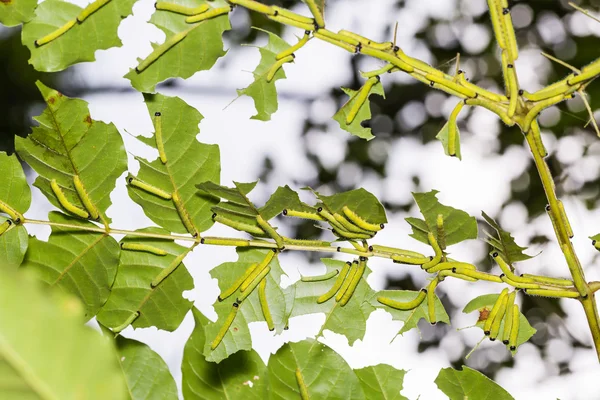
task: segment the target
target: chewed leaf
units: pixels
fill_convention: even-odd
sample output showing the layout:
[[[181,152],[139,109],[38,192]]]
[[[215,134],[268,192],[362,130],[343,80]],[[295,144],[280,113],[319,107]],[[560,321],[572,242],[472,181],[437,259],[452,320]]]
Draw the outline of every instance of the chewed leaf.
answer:
[[[269,220],[280,214],[285,209],[290,209],[295,211],[315,213],[316,209],[306,204],[301,201],[298,194],[287,185],[277,189],[275,193],[271,196],[265,205],[259,210],[261,215],[267,220]]]
[[[95,52],[113,47],[120,47],[122,43],[117,34],[118,27],[123,19],[132,13],[132,7],[136,0],[113,0],[107,3],[82,22],[76,22],[76,18],[83,9],[74,4],[60,0],[46,0],[39,5],[35,12],[35,17],[24,25],[22,35],[23,44],[27,46],[31,52],[30,62],[37,71],[52,72],[61,71],[76,63],[95,60]],[[35,41],[40,39],[62,27],[71,21],[75,21],[72,27],[55,39],[40,46],[35,45]]]
[[[456,122],[451,122],[447,122],[436,136],[436,137],[442,144],[446,155],[450,155],[448,144],[449,126],[450,123],[454,123],[456,126]],[[460,138],[460,132],[457,126],[456,128],[456,157],[462,161],[461,151]]]
[[[177,34],[188,31],[184,38],[161,55],[140,73],[133,67],[125,76],[136,90],[147,93],[154,92],[157,84],[169,78],[189,78],[196,72],[211,69],[217,60],[225,55],[222,37],[223,33],[231,28],[229,20],[229,14],[225,14],[193,24],[186,23],[187,16],[157,9],[149,21],[164,32],[167,40]],[[214,8],[229,7],[228,3],[224,0],[205,1],[189,0],[182,4],[189,7],[196,7],[202,4],[207,4]],[[159,47],[156,43],[153,48]]]
[[[350,133],[363,139],[370,140],[374,138],[371,132],[371,129],[363,127],[362,123],[371,118],[371,110],[369,97],[360,108],[353,121],[349,124],[347,124],[346,118],[357,98],[359,91],[346,88],[341,88],[350,98],[332,118],[337,121],[342,129]],[[383,86],[380,81],[372,86],[368,95],[377,94],[385,98]]]
[[[496,232],[498,238],[490,237],[487,241],[502,257],[507,263],[512,265],[515,262],[531,259],[532,257],[523,252],[528,248],[517,245],[513,237],[510,233],[503,230],[495,220],[490,217],[484,212],[481,213],[484,219]]]
[[[442,369],[435,381],[438,388],[452,400],[481,399],[508,400],[514,400],[514,398],[504,389],[496,383],[478,371],[465,366],[460,370],[449,368]]]
[[[0,23],[6,26],[15,26],[28,21],[32,19],[34,15],[34,11],[38,4],[37,0],[3,0],[0,4]]]
[[[275,82],[286,77],[283,68],[281,67],[270,82],[267,81],[267,75],[270,68],[276,61],[276,55],[291,46],[278,36],[270,32],[264,31],[270,36],[267,45],[259,48],[261,59],[259,64],[253,72],[254,80],[247,88],[237,90],[238,96],[246,95],[253,98],[257,114],[250,118],[265,121],[269,121],[273,113],[277,111],[278,107],[278,103]]]

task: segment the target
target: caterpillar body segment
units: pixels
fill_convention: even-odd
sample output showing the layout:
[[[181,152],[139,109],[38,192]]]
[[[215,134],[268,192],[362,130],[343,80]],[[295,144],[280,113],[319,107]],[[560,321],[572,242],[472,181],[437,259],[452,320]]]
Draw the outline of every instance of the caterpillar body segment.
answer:
[[[231,310],[216,337],[211,343],[211,350],[215,350],[219,345],[227,332],[231,326],[237,314],[240,305],[236,302],[234,302]]]
[[[422,254],[417,252],[390,247],[386,246],[378,245],[372,245],[373,251],[384,253],[402,255],[409,257],[418,258],[427,258]]]
[[[516,295],[516,291],[513,291],[509,294],[506,306],[506,312],[504,318],[504,327],[502,336],[502,340],[505,345],[509,344],[511,328],[512,327],[514,307],[513,306],[515,301]]]
[[[287,49],[276,55],[276,60],[280,60],[292,55],[293,54],[307,43],[310,38],[310,31],[305,31],[305,35],[294,45]]]
[[[140,315],[139,311],[136,311],[127,318],[124,322],[124,323],[112,329],[113,333],[119,333],[134,322],[139,316]]]
[[[51,179],[51,187],[54,193],[62,207],[72,214],[73,214],[84,219],[89,219],[89,213],[74,205],[67,199],[62,190],[55,179]]]
[[[393,68],[395,68],[396,67],[392,64],[387,64],[387,65],[377,70],[366,72],[361,74],[367,79],[376,76],[378,76],[385,73],[391,72]]]
[[[459,73],[457,76],[457,83],[467,88],[473,90],[477,95],[482,97],[493,102],[505,102],[509,99],[505,97],[482,88],[468,81],[465,77],[463,71],[459,71]]]
[[[430,232],[428,232],[428,240],[430,244],[434,250],[435,254],[433,258],[429,261],[422,265],[422,269],[427,270],[431,268],[440,263],[442,259],[443,253],[434,235]]]
[[[21,223],[24,219],[23,215],[7,204],[0,200],[0,211],[3,212],[9,216],[13,221],[17,225]]]
[[[315,27],[313,23],[307,23],[299,21],[296,19],[289,18],[285,16],[277,14],[279,15],[272,15],[266,16],[270,19],[276,22],[287,25],[296,27],[304,30],[305,31],[314,31]]]
[[[90,215],[93,220],[98,220],[100,216],[98,211],[96,207],[91,200],[88,194],[83,185],[82,181],[78,175],[74,175],[73,179],[75,187],[79,197],[85,208]]]
[[[355,260],[351,265],[345,280],[344,281],[341,287],[337,293],[335,298],[336,302],[340,302],[351,284],[358,269],[358,262]]]
[[[506,49],[507,47],[505,40],[504,29],[504,25],[502,19],[500,8],[498,5],[497,0],[487,0],[488,6],[496,41],[501,49]]]
[[[526,115],[524,119],[522,129],[524,132],[528,132],[532,123],[539,113],[544,109],[561,102],[566,99],[565,95],[560,94],[555,96],[554,96],[538,102],[532,107]]]
[[[189,16],[197,15],[205,12],[209,10],[210,6],[208,4],[204,4],[194,8],[183,6],[179,4],[171,3],[163,1],[159,1],[155,3],[155,9],[163,11],[168,11],[184,15]]]
[[[214,8],[198,15],[194,15],[186,18],[185,23],[191,24],[218,17],[222,15],[227,14],[231,12],[233,8],[233,6]]]
[[[564,226],[565,226],[566,231],[569,238],[573,238],[574,234],[570,223],[567,217],[562,201],[558,200],[559,212],[560,215]]]
[[[127,183],[131,186],[141,189],[147,192],[155,195],[163,199],[168,200],[172,200],[172,194],[142,181],[136,178],[131,175],[127,176]]]
[[[403,311],[407,311],[412,310],[420,306],[427,296],[428,290],[426,289],[421,289],[416,298],[410,301],[406,302],[402,302],[394,300],[381,296],[377,297],[377,301],[382,304],[386,305],[392,308]]]
[[[79,23],[81,23],[84,21],[94,13],[107,4],[112,0],[97,0],[92,3],[91,3],[85,8],[84,8],[76,18]]]
[[[329,272],[329,273],[317,276],[301,276],[301,281],[304,282],[312,282],[325,281],[330,279],[338,275],[339,271],[337,269],[335,270]]]
[[[264,259],[256,266],[252,272],[243,282],[240,287],[241,292],[246,292],[252,284],[263,271],[267,269],[273,258],[274,258],[275,252],[269,251],[266,255]]]
[[[277,232],[262,216],[258,215],[257,214],[256,220],[260,227],[270,236],[274,239],[279,249],[284,247],[283,238]]]
[[[228,0],[228,2],[234,4],[239,5],[251,10],[267,15],[271,16],[273,15],[277,15],[277,11],[272,7],[253,0]]]
[[[516,350],[519,328],[520,322],[520,313],[518,305],[514,304],[513,306],[512,319],[511,329],[509,337],[509,348],[512,352]]]
[[[526,283],[514,281],[508,277],[504,274],[500,274],[500,279],[504,282],[516,288],[523,289],[539,289],[540,285],[536,283]]]
[[[504,319],[505,311],[506,313],[507,304],[509,296],[504,296],[500,304],[498,311],[495,316],[490,329],[489,338],[491,341],[495,341],[499,333],[502,320]]]
[[[325,23],[323,14],[319,8],[315,0],[305,0],[306,3],[314,17],[316,25],[319,28],[323,28],[325,27]]]
[[[262,312],[268,327],[269,331],[274,331],[275,328],[273,320],[267,300],[266,293],[266,287],[267,281],[266,279],[262,279],[259,284],[259,300],[261,307]]]
[[[339,275],[334,284],[329,291],[324,294],[317,299],[317,303],[319,304],[323,303],[327,301],[337,294],[340,289],[345,281],[350,270],[352,263],[347,262],[342,269]]]
[[[122,250],[141,252],[144,252],[160,256],[166,256],[168,253],[164,250],[154,246],[136,243],[126,242],[121,242],[120,246]]]
[[[267,74],[266,80],[270,83],[273,79],[275,75],[283,65],[283,64],[293,62],[293,61],[295,57],[292,53],[291,55],[287,56],[276,61],[273,65],[269,70]]]
[[[557,289],[557,290],[533,289],[526,289],[526,293],[530,295],[537,296],[556,298],[576,298],[583,297],[577,292]]]
[[[35,46],[39,47],[51,42],[61,36],[67,32],[76,25],[76,19],[66,22],[65,24],[54,31],[39,39],[35,40]]]
[[[252,273],[258,265],[256,262],[246,269],[243,275],[239,278],[228,288],[219,294],[218,301],[221,302],[229,297],[235,293],[239,289],[242,284]]]
[[[353,223],[359,227],[368,231],[377,232],[384,228],[384,224],[374,224],[367,221],[361,218],[358,214],[354,213],[351,209],[346,206],[343,206],[342,210],[346,217]]]
[[[200,241],[201,244],[211,245],[224,246],[247,247],[251,246],[250,245],[250,241],[241,239],[218,238],[210,237],[203,237]]]
[[[354,293],[363,276],[366,269],[366,257],[361,257],[357,268],[347,289],[341,299],[340,304],[343,308],[349,301]]]
[[[286,216],[307,219],[317,221],[325,221],[326,219],[321,216],[317,213],[315,212],[299,211],[288,209],[284,209],[282,213]]]
[[[475,98],[473,99],[466,99],[465,102],[467,105],[474,106],[480,106],[485,108],[489,110],[499,116],[502,121],[508,126],[513,126],[515,123],[512,118],[509,117],[505,108],[501,106],[490,101],[479,98]]]
[[[346,41],[342,41],[331,38],[331,37],[321,33],[321,31],[316,31],[313,33],[314,37],[315,37],[323,41],[325,41],[331,44],[339,47],[351,53],[357,53],[360,48],[360,46],[356,46],[348,44]]]
[[[448,123],[448,151],[450,156],[455,157],[456,155],[456,145],[458,134],[457,123],[456,121],[460,112],[463,108],[464,102],[460,101],[455,107],[450,115]],[[445,250],[445,243],[440,243],[440,247]],[[441,224],[441,228],[443,231],[443,217],[442,215]],[[440,228],[440,223],[438,221],[438,232]],[[438,233],[438,238],[440,238],[439,231]],[[439,218],[441,215],[437,217]]]
[[[390,63],[401,70],[410,73],[414,72],[414,67],[406,63],[396,56],[388,53],[387,52],[366,46],[362,46],[360,49],[360,52],[365,55],[381,59]]]
[[[190,216],[186,208],[177,191],[172,193],[172,200],[183,224],[187,231],[193,236],[198,236],[198,232],[194,225]]]
[[[253,235],[263,235],[261,236],[267,235],[265,231],[261,228],[255,225],[244,223],[239,221],[235,221],[221,215],[215,214],[214,213],[213,220],[222,224],[228,226],[237,230],[249,233]]]
[[[536,282],[543,283],[551,285],[569,287],[573,287],[573,281],[567,279],[547,277],[529,274],[522,274],[522,277],[531,279]]]
[[[300,395],[301,400],[310,400],[310,399],[306,385],[302,374],[299,368],[297,368],[295,372],[296,380],[299,389]]]
[[[438,271],[456,269],[462,271],[466,270],[470,270],[475,271],[476,267],[472,264],[461,262],[440,262],[440,263],[426,270],[426,272],[431,273],[440,272]]]
[[[306,17],[302,15],[292,12],[284,8],[283,8],[276,6],[272,6],[273,10],[277,11],[276,12],[276,15],[280,15],[286,18],[294,20],[301,23],[310,24],[314,25],[315,22],[313,18]]]
[[[421,266],[431,261],[432,260],[428,257],[418,257],[420,258],[405,255],[397,254],[392,254],[391,259],[396,263],[414,265],[421,265]]]
[[[243,302],[266,277],[269,273],[271,269],[271,267],[267,267],[256,277],[246,289],[245,291],[242,291],[236,301],[239,303]]]
[[[140,62],[136,68],[136,72],[141,73],[168,51],[173,47],[183,40],[188,34],[189,30],[186,30],[173,35],[165,40],[165,42],[155,48],[153,52]],[[206,13],[201,15],[208,14]]]
[[[7,220],[0,224],[0,236],[2,236],[10,227],[13,224],[11,220]]]
[[[530,278],[518,276],[514,274],[511,267],[502,257],[497,251],[492,254],[493,259],[497,263],[508,280],[519,283],[524,284],[537,284],[534,280]]]
[[[164,143],[162,135],[162,120],[160,112],[155,112],[154,124],[155,128],[155,137],[157,148],[159,153],[159,157],[162,163],[165,164],[167,163],[167,158],[164,147]]]
[[[514,63],[518,58],[518,48],[516,40],[515,32],[514,27],[512,21],[510,10],[508,7],[504,7],[502,11],[505,37],[506,45],[506,49],[509,53],[510,60]]]
[[[436,277],[430,283],[427,289],[428,317],[431,324],[434,325],[437,323],[435,312],[435,290],[440,280]]]
[[[492,324],[497,315],[501,308],[503,302],[505,302],[508,295],[508,289],[504,288],[500,294],[491,310],[484,324],[484,334],[489,337]]]
[[[189,250],[183,253],[177,257],[172,261],[170,265],[163,269],[154,279],[151,283],[151,287],[154,288],[156,287],[174,271],[183,261],[189,252]]]
[[[357,94],[356,99],[349,111],[346,117],[346,123],[347,125],[351,124],[354,120],[359,111],[365,102],[368,98],[372,87],[380,81],[379,76],[369,78]]]

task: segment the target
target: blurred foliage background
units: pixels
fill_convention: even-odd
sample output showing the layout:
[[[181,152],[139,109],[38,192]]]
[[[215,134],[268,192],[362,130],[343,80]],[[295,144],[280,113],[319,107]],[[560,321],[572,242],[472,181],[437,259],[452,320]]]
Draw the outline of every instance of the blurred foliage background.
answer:
[[[344,160],[336,167],[325,166],[309,145],[311,129],[327,130],[328,126],[308,118],[304,124],[304,150],[318,171],[318,178],[294,183],[314,187],[326,187],[332,191],[342,191],[355,188],[339,179],[341,169],[349,165],[357,168],[364,174],[373,174],[383,179],[388,175],[385,152],[377,151],[378,157],[372,156],[374,146],[388,148],[401,138],[415,138],[423,143],[431,142],[447,120],[439,110],[445,97],[434,91],[425,89],[416,81],[386,88],[386,100],[376,96],[371,97],[373,116],[370,125],[376,138],[367,143],[353,137],[347,141]],[[89,89],[83,82],[73,78],[71,69],[59,74],[40,74],[27,64],[28,50],[20,44],[20,28],[0,30],[0,107],[4,111],[0,123],[0,150],[13,152],[14,135],[24,136],[29,134],[32,115],[39,114],[43,105],[33,82],[38,79],[70,96],[83,96],[91,91],[115,91],[123,89],[107,87]],[[512,1],[510,5],[521,53],[531,50],[547,52],[575,66],[582,66],[599,56],[598,36],[580,28],[566,0],[554,1]],[[492,40],[484,48],[474,48],[459,36],[466,33],[456,26],[475,26],[484,28],[491,33],[491,24],[485,7],[479,11],[470,4],[470,0],[462,0],[452,18],[437,19],[433,16],[427,17],[427,22],[418,32],[415,39],[431,53],[434,65],[452,70],[457,52],[471,80],[503,87],[496,43]],[[549,112],[540,120],[545,132],[551,131],[557,140],[567,136],[577,137],[584,145],[583,156],[600,154],[599,145],[593,145],[596,138],[591,127],[583,128],[589,118],[580,101],[560,104],[557,111]],[[553,152],[547,161],[556,180],[558,194],[577,196],[591,209],[600,207],[600,173],[574,174]],[[558,301],[526,296],[522,309],[529,319],[534,318],[538,332],[531,342],[541,350],[557,335],[565,336],[565,331],[560,329],[561,322],[556,317],[565,315]],[[543,213],[546,202],[535,166],[531,162],[525,173],[513,181],[510,203],[519,202],[526,207],[530,219]],[[439,346],[440,340],[451,327],[420,324],[424,336],[418,350]],[[543,85],[563,78],[569,71],[555,63],[546,63],[539,71],[539,83]],[[502,126],[499,136],[501,153],[510,145],[522,144],[524,138],[516,129]],[[230,31],[226,35],[231,44],[253,42],[258,32],[248,29]],[[505,356],[496,362],[491,356],[484,367],[476,366],[492,378],[500,368],[512,365],[513,359]],[[280,33],[282,27],[257,14],[250,14],[252,25]],[[296,225],[296,237],[311,238],[321,233],[311,223]],[[388,279],[387,288],[419,289],[409,276],[400,280]],[[350,58],[355,75],[342,86],[357,88],[363,84],[358,72],[358,57]],[[593,110],[600,110],[600,84],[592,84],[588,90]],[[414,205],[412,201],[405,203],[385,203],[386,210],[407,211]],[[260,180],[268,181],[274,164],[268,158],[264,160]],[[340,88],[330,90],[329,96],[339,105],[347,99]],[[600,10],[600,0],[576,2],[582,7],[592,10]],[[262,1],[290,8],[299,1]],[[557,364],[560,375],[569,372],[567,362]],[[490,260],[486,257],[477,265],[481,268],[491,268]],[[394,22],[390,21],[386,28],[389,38],[393,36]],[[323,98],[305,98],[307,108]],[[442,300],[452,314],[454,306],[442,295]],[[578,347],[585,346],[571,335],[571,346]],[[454,367],[461,366],[468,349],[456,361]],[[419,117],[407,120],[402,110],[415,114]],[[533,242],[544,243],[553,238],[535,237]],[[398,1],[396,7],[400,9],[406,6],[404,1]],[[420,176],[413,176],[413,180],[418,188]],[[178,86],[176,80],[161,85]],[[460,124],[467,125],[470,118],[464,118]],[[330,5],[342,0],[328,0]],[[423,2],[425,12],[428,6]]]

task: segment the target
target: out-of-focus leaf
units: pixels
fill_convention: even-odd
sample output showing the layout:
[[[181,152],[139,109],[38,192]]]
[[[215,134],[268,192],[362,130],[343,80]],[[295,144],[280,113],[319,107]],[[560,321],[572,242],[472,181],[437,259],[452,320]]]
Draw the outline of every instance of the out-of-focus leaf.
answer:
[[[201,398],[207,400],[236,399],[259,400],[268,399],[268,378],[266,372],[266,366],[254,350],[240,351],[217,364],[206,360],[203,354],[206,340],[212,340],[206,334],[205,330],[210,321],[195,308],[192,308],[195,322],[195,328],[185,346],[182,365],[182,392],[186,400],[197,399]],[[252,381],[252,385],[247,384]]]
[[[346,117],[356,100],[356,98],[360,90],[358,91],[346,88],[341,88],[350,98],[332,118],[337,121],[342,129],[350,133],[363,139],[370,140],[374,138],[371,132],[371,128],[366,128],[362,126],[363,121],[371,119],[370,99],[368,98],[360,108],[356,116],[350,125],[346,123]],[[373,94],[377,94],[385,98],[383,86],[380,81],[370,88],[369,97]]]
[[[424,319],[429,322],[431,322],[429,317],[427,305],[427,299],[422,302],[419,306],[412,310],[403,311],[392,308],[378,302],[377,297],[382,296],[396,301],[405,302],[413,300],[418,295],[419,291],[384,290],[376,293],[371,297],[370,301],[373,306],[384,310],[391,314],[393,320],[402,321],[404,324],[398,333],[401,334],[417,327],[419,320]],[[449,317],[436,294],[435,301],[435,312],[436,322],[450,323]]]
[[[263,121],[270,121],[271,115],[277,111],[278,107],[277,93],[275,83],[277,80],[286,78],[285,72],[283,67],[278,70],[271,82],[267,82],[266,78],[269,70],[276,61],[275,55],[290,47],[290,45],[278,36],[270,32],[264,31],[270,36],[267,45],[259,48],[261,59],[259,64],[253,72],[254,80],[247,88],[237,90],[238,97],[245,95],[251,97],[254,101],[257,114],[250,118]]]
[[[481,373],[464,365],[462,370],[457,370],[450,368],[442,369],[435,381],[438,388],[452,400],[479,399],[510,400],[514,399],[508,392],[496,383]]]
[[[58,287],[79,297],[85,305],[85,315],[88,320],[97,314],[108,298],[117,272],[120,251],[118,243],[109,235],[81,230],[76,228],[69,228],[58,226],[52,226],[52,232],[47,242],[34,238],[30,239],[28,249],[22,267],[33,271],[43,281],[52,286]],[[91,228],[96,226],[88,222],[72,218],[57,212],[51,212],[48,217],[51,222]]]
[[[17,152],[39,175],[34,183],[50,201],[54,205],[65,210],[58,201],[50,185],[51,180],[55,179],[69,202],[83,209],[83,204],[75,189],[73,179],[75,175],[79,176],[91,201],[100,213],[100,218],[104,223],[111,220],[103,214],[111,204],[110,195],[115,186],[116,180],[127,169],[127,158],[122,138],[114,125],[92,120],[89,113],[87,102],[79,99],[71,99],[39,82],[37,84],[48,106],[41,115],[34,119],[40,123],[27,138],[15,137]]]
[[[118,36],[117,31],[122,19],[131,14],[133,5],[136,0],[112,0],[91,15],[81,23],[76,22],[74,26],[65,33],[49,43],[37,47],[35,41],[53,32],[68,22],[76,19],[82,8],[72,3],[59,0],[46,0],[39,5],[35,11],[35,17],[23,26],[22,41],[29,49],[32,55],[29,61],[37,71],[52,72],[61,71],[76,63],[95,60],[95,51],[116,47],[120,47],[122,43]]]
[[[184,39],[172,47],[149,66],[141,72],[137,72],[135,68],[131,69],[125,76],[136,90],[147,93],[154,92],[157,84],[169,78],[188,78],[199,71],[211,69],[218,59],[226,54],[223,45],[222,34],[231,28],[228,14],[209,19],[193,24],[185,23],[186,16],[168,11],[156,10],[149,21],[165,33],[167,38],[184,31],[190,30]],[[189,0],[178,3],[190,7],[196,7],[203,4],[207,4],[214,8],[228,7],[230,5],[224,0]],[[153,48],[158,48],[159,44],[153,44]]]
[[[475,326],[482,329],[489,314],[500,294],[488,294],[486,295],[478,296],[470,301],[463,309],[463,313],[470,313],[476,310],[479,311],[479,316]],[[517,340],[517,350],[510,352],[515,355],[520,345],[526,342],[538,331],[530,325],[527,319],[520,310],[519,329]],[[502,320],[499,332],[503,332],[504,326],[504,320]]]
[[[211,343],[218,333],[227,317],[232,309],[232,305],[240,295],[240,288],[228,298],[213,305],[218,316],[218,320],[204,328],[208,339],[204,351],[207,361],[218,362],[241,350],[250,350],[252,343],[247,323],[265,320],[263,315],[258,296],[258,288],[256,288],[239,306],[234,322],[220,344],[215,350],[211,350]],[[276,254],[269,263],[270,273],[265,277],[267,281],[266,288],[266,296],[277,333],[281,333],[286,326],[292,310],[293,293],[287,293],[295,290],[294,285],[282,290],[280,285],[281,277],[284,273],[279,264]],[[252,264],[262,262],[271,250],[246,249],[238,248],[238,261],[224,263],[211,270],[211,276],[218,280],[221,292],[232,286]]]
[[[452,123],[456,126],[456,121],[452,122],[448,121],[442,128],[436,136],[436,140],[437,138],[442,144],[446,155],[451,156],[448,148],[448,144],[449,124]],[[462,161],[460,138],[460,132],[457,125],[456,127],[456,145],[455,154],[458,159]]]
[[[371,289],[366,280],[371,271],[367,268],[353,295],[347,304],[343,307],[335,300],[335,296],[323,303],[318,304],[317,299],[323,294],[328,292],[340,275],[325,281],[309,282],[297,282],[296,287],[296,295],[292,312],[292,316],[297,316],[316,313],[325,313],[326,319],[321,330],[327,329],[346,336],[350,344],[359,339],[363,339],[366,329],[366,322],[369,316],[375,309],[369,301],[375,292]],[[329,259],[321,259],[327,269],[325,274],[335,270],[341,271],[345,265],[344,261]]]
[[[433,190],[426,193],[413,193],[413,196],[425,220],[429,232],[433,233],[438,240],[437,231],[437,217],[439,214],[443,215],[445,238],[445,242],[447,246],[469,239],[477,239],[477,222],[475,218],[463,211],[441,204],[436,197],[438,191]],[[420,229],[416,229],[414,224],[416,219],[411,218],[406,220],[413,226],[413,234],[410,236],[429,245],[426,234],[423,241],[423,233]]]
[[[140,163],[140,169],[137,178],[169,193],[177,192],[185,209],[197,231],[202,233],[213,225],[211,207],[218,203],[217,199],[198,195],[195,184],[206,181],[219,182],[220,174],[220,158],[218,146],[200,143],[196,138],[199,132],[198,125],[203,118],[199,112],[179,98],[159,95],[145,94],[146,106],[153,120],[156,112],[161,112],[162,136],[167,163],[163,164],[159,158],[150,162],[140,157],[135,157]],[[187,233],[173,201],[164,199],[140,189],[129,185],[128,190],[130,197],[143,208],[144,212],[152,221],[171,232]],[[137,136],[142,142],[156,149],[156,138],[154,134],[151,138]]]
[[[176,384],[164,360],[146,344],[138,341],[118,336],[116,339],[117,350],[121,368],[125,376],[131,400],[177,400],[178,396]]]
[[[121,250],[121,254],[118,272],[109,298],[98,314],[97,318],[99,322],[108,327],[113,328],[121,326],[135,312],[141,313],[133,322],[133,327],[138,328],[153,326],[168,331],[174,331],[181,323],[193,303],[181,296],[183,292],[194,288],[192,277],[183,263],[155,288],[151,287],[151,282],[163,269],[168,267],[176,257],[186,252],[187,248],[176,244],[171,240],[126,236],[121,243],[132,243],[148,245],[166,251],[167,255],[161,256],[145,252],[125,250]],[[165,230],[157,228],[146,228],[140,232],[160,234],[169,234]]]
[[[490,237],[486,240],[502,257],[506,261],[511,265],[515,262],[531,259],[532,257],[523,252],[528,248],[517,245],[513,237],[510,233],[503,230],[495,220],[490,217],[484,212],[481,213],[485,221],[496,231],[498,238]]]
[[[0,308],[0,398],[8,400],[17,399],[105,400],[106,399],[123,400],[128,398],[124,380],[118,365],[118,359],[114,347],[97,332],[84,325],[84,308],[76,298],[58,292],[40,288],[38,283],[10,271],[4,274],[0,280],[0,304],[7,305]]]
[[[15,26],[28,21],[32,19],[34,15],[34,11],[38,4],[37,0],[4,0],[0,2],[0,23],[9,26]]]

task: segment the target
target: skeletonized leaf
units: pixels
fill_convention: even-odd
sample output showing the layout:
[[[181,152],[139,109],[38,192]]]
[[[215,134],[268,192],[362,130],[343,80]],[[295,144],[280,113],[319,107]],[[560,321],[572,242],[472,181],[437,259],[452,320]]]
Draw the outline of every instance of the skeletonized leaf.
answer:
[[[162,114],[161,119],[162,136],[167,163],[163,164],[159,158],[150,162],[140,157],[135,157],[140,163],[140,169],[137,178],[169,193],[177,192],[182,202],[183,206],[196,230],[201,233],[213,225],[211,207],[219,202],[213,198],[198,195],[195,184],[206,181],[219,182],[220,172],[220,158],[218,146],[201,143],[195,138],[199,132],[198,125],[203,118],[199,112],[179,98],[160,95],[145,94],[145,100],[152,119],[157,111]],[[188,232],[182,221],[173,201],[164,199],[155,195],[129,185],[128,190],[130,197],[143,208],[144,212],[152,221],[171,232],[184,233]],[[141,142],[157,149],[156,136],[149,138],[138,136]]]
[[[147,93],[155,92],[156,85],[166,79],[179,77],[185,79],[191,77],[195,72],[211,69],[218,59],[226,54],[223,45],[222,34],[231,28],[228,14],[223,15],[193,24],[185,23],[186,16],[168,11],[156,10],[149,21],[165,33],[167,38],[184,31],[189,30],[185,38],[172,47],[144,70],[138,73],[133,67],[125,76],[136,90]],[[180,3],[189,7],[196,7],[202,4],[207,4],[214,8],[228,7],[230,5],[224,0],[193,0]],[[153,44],[153,48],[158,48],[159,44]]]
[[[466,366],[462,366],[462,370],[456,370],[452,368],[445,368],[441,370],[435,382],[439,389],[452,400],[479,399],[510,400],[514,399],[508,392],[496,383],[481,373]]]
[[[112,0],[91,15],[81,23],[76,22],[74,26],[65,33],[54,40],[41,46],[36,46],[35,41],[53,32],[69,21],[76,19],[82,8],[74,4],[60,0],[46,0],[37,7],[34,18],[23,26],[22,43],[28,47],[31,52],[30,62],[37,71],[52,72],[61,71],[76,63],[95,60],[95,52],[113,47],[120,47],[122,43],[117,34],[118,27],[123,19],[132,13],[132,7],[136,0]]]
[[[47,242],[34,238],[30,239],[28,249],[22,267],[34,271],[39,278],[51,286],[60,288],[65,291],[73,294],[81,299],[85,307],[85,315],[88,320],[97,314],[108,298],[117,271],[120,250],[117,242],[109,235],[76,229],[57,226],[52,226],[52,232]],[[91,228],[96,226],[86,221],[72,218],[57,212],[50,212],[49,220],[55,223],[72,225]]]
[[[146,252],[121,250],[121,254],[118,272],[109,298],[98,314],[97,318],[99,322],[108,327],[113,328],[121,326],[133,314],[139,311],[139,315],[133,322],[133,327],[138,328],[153,326],[168,331],[174,331],[181,323],[193,303],[181,296],[183,291],[194,289],[192,277],[183,263],[176,269],[156,287],[151,288],[151,282],[163,269],[168,267],[176,257],[186,252],[188,248],[175,244],[172,240],[126,236],[121,242],[147,245],[168,252],[164,257]],[[165,230],[157,228],[141,229],[141,232],[160,234],[169,234]]]
[[[104,223],[111,220],[103,214],[111,204],[110,195],[115,186],[116,180],[127,168],[127,158],[122,138],[115,126],[91,119],[86,101],[78,99],[71,99],[39,82],[37,84],[48,106],[41,115],[34,119],[40,123],[27,138],[16,137],[15,142],[18,153],[39,175],[34,183],[54,206],[64,209],[51,189],[50,180],[55,179],[69,202],[83,209],[83,204],[75,189],[73,179],[75,175],[79,176],[91,201],[100,213],[100,218]]]
[[[346,88],[341,88],[350,98],[332,118],[337,121],[342,129],[350,133],[363,139],[370,140],[374,138],[371,132],[371,128],[367,128],[362,125],[363,121],[370,120],[371,116],[370,100],[368,98],[360,108],[356,116],[351,124],[346,124],[346,117],[355,101],[360,90],[354,90]],[[369,97],[373,94],[377,94],[385,98],[383,86],[379,81],[370,90]]]

